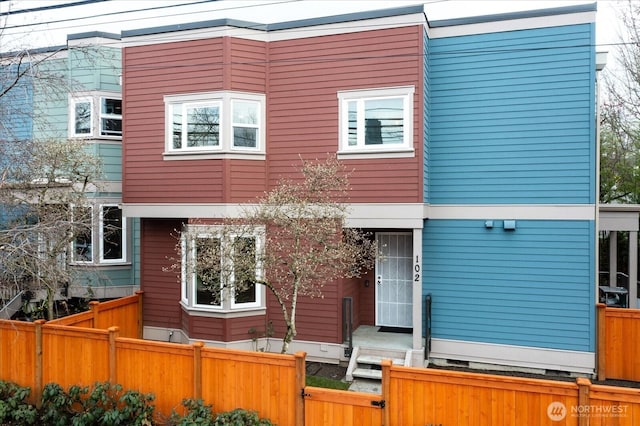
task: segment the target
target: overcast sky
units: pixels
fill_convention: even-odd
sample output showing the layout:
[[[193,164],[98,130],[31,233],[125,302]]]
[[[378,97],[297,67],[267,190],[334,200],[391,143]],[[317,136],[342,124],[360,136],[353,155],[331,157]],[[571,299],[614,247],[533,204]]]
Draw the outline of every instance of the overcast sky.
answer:
[[[425,4],[428,20],[434,20],[564,6],[589,3],[594,1],[534,0],[357,0],[215,0],[104,0],[91,4],[28,12],[20,12],[29,9],[74,3],[82,0],[0,0],[0,23],[5,29],[0,41],[0,52],[20,48],[65,45],[67,35],[95,30],[117,33],[123,30],[145,28],[164,25],[224,18],[231,18],[261,23],[279,22],[367,10],[380,9],[415,4]],[[618,32],[614,9],[620,6],[616,0],[598,0],[597,41],[600,50],[612,50],[606,45],[616,42]],[[6,12],[12,12],[10,16],[6,17]]]

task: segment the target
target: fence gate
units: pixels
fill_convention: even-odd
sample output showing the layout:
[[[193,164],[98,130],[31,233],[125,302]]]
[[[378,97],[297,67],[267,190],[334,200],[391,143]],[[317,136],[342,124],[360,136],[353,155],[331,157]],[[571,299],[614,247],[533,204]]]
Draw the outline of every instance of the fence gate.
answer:
[[[383,412],[385,404],[380,395],[312,387],[305,387],[304,391],[305,415],[305,426],[339,425],[344,426],[382,426]]]

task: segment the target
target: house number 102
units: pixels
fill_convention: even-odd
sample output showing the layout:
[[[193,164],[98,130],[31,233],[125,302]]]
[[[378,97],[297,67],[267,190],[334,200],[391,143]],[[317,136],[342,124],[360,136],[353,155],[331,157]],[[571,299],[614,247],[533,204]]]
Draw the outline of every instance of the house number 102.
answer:
[[[421,269],[419,255],[416,255],[415,259],[414,270],[414,282],[420,282],[420,273]]]

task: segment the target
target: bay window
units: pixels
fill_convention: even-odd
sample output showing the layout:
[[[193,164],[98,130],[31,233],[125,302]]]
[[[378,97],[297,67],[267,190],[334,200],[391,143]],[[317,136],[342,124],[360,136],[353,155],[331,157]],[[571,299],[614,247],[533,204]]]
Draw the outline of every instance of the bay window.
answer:
[[[109,94],[102,92],[86,92],[80,96],[70,96],[69,101],[69,137],[78,138],[122,139],[122,102],[120,93]]]
[[[199,226],[190,225],[182,236],[182,272],[181,301],[186,308],[203,311],[224,312],[262,308],[264,288],[256,283],[262,273],[259,266],[259,256],[262,249],[263,239],[257,229],[249,235],[230,233],[220,226]]]
[[[245,158],[263,158],[265,150],[264,137],[265,133],[264,122],[264,110],[265,96],[260,94],[227,91],[165,96],[165,116],[166,128],[165,159],[184,159],[191,155],[197,155],[202,159],[202,155],[223,156],[241,155]]]

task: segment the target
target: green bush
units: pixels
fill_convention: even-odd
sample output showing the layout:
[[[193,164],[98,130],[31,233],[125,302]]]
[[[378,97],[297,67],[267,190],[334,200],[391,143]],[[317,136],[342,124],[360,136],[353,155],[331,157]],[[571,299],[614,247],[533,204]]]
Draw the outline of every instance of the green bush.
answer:
[[[229,425],[232,426],[274,426],[272,422],[267,419],[263,419],[258,417],[257,413],[241,409],[236,409],[231,411],[218,414],[213,424],[215,426]]]
[[[209,426],[214,424],[214,415],[211,405],[205,405],[201,399],[196,400],[192,399],[182,399],[182,406],[184,407],[185,415],[180,415],[174,410],[171,415],[170,420],[170,425],[181,426],[197,425],[202,426]]]
[[[22,387],[10,382],[0,381],[0,424],[5,425],[31,425],[36,423],[37,417],[37,410],[25,400],[30,396],[30,388],[26,387]]]

